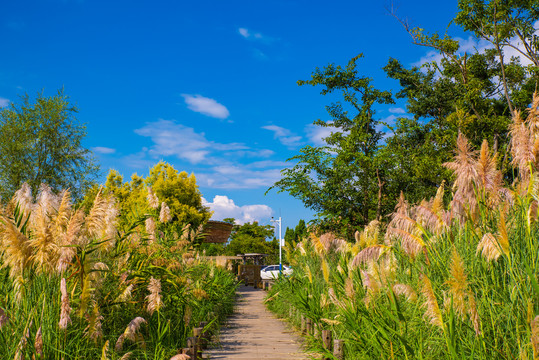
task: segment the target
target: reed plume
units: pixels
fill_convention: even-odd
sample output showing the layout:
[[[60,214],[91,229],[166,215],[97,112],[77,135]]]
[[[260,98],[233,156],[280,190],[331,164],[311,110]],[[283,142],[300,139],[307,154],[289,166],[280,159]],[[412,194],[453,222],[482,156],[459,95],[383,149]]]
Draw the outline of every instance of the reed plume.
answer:
[[[380,227],[379,229],[380,221],[374,220],[369,223],[361,233],[357,232],[355,237],[356,239],[356,243],[359,243],[363,247],[367,247],[373,245],[379,244]]]
[[[403,295],[406,297],[407,301],[414,302],[417,300],[417,294],[413,288],[409,285],[405,284],[394,284],[392,287],[393,292],[397,295]]]
[[[522,182],[527,182],[531,174],[529,167],[529,163],[534,164],[536,160],[534,149],[535,141],[535,137],[530,130],[524,121],[522,120],[520,112],[515,110],[513,114],[513,121],[509,127],[509,131],[510,139],[509,148],[512,156],[512,160],[511,164],[517,168],[519,172],[519,176]]]
[[[40,326],[36,334],[34,344],[34,349],[36,353],[38,359],[43,357],[43,344],[42,331],[42,327]]]
[[[383,245],[372,245],[360,251],[353,259],[350,266],[357,267],[362,264],[366,263],[370,261],[377,261],[384,252],[390,248],[384,245]]]
[[[307,277],[309,281],[309,283],[311,283],[312,285],[313,281],[312,275],[309,264],[306,264],[305,269]]]
[[[138,333],[140,328],[142,324],[146,323],[145,319],[141,317],[136,317],[130,322],[120,337],[119,337],[115,346],[115,350],[118,352],[122,350],[125,340],[129,340],[133,342],[142,340]]]
[[[157,209],[159,206],[159,200],[158,198],[151,187],[147,187],[147,192],[148,192],[147,196],[147,200],[149,205],[152,209]]]
[[[453,249],[450,271],[451,277],[447,282],[449,286],[449,291],[452,297],[452,303],[454,311],[461,320],[465,321],[468,314],[474,326],[475,333],[480,335],[480,329],[479,318],[477,310],[477,306],[474,295],[470,291],[464,267],[464,263],[455,249]]]
[[[431,324],[440,328],[443,329],[443,323],[442,314],[440,310],[439,306],[430,281],[428,277],[422,274],[421,279],[422,284],[421,293],[425,299],[425,303],[423,305],[426,309],[424,315],[424,317],[428,319]]]
[[[146,296],[147,302],[147,311],[151,316],[155,311],[159,311],[162,305],[160,293],[161,291],[161,285],[160,280],[155,278],[151,277],[150,282],[149,280],[148,290],[150,294]]]
[[[13,207],[16,205],[18,205],[21,212],[25,218],[29,217],[33,209],[33,199],[30,186],[27,183],[23,183],[20,189],[16,191],[11,201],[11,206]]]
[[[159,220],[159,221],[163,223],[167,223],[172,219],[170,211],[170,209],[166,203],[164,202],[162,202],[160,211]]]
[[[103,338],[102,325],[103,317],[100,312],[97,302],[94,302],[92,313],[88,318],[88,325],[84,331],[85,335],[91,340],[97,343],[98,339]]]
[[[464,265],[460,257],[454,248],[451,261],[450,270],[451,277],[449,278],[447,282],[449,286],[449,290],[453,300],[453,307],[457,315],[462,319],[464,319],[467,312],[467,305],[467,277],[464,270]]]
[[[474,188],[477,178],[477,173],[476,162],[474,158],[475,153],[472,150],[466,137],[461,133],[459,133],[456,144],[456,153],[453,161],[442,164],[453,172],[456,177],[453,186],[455,191],[451,207],[454,213],[463,219],[465,215],[465,208],[469,207],[470,213],[474,215],[477,204]]]
[[[0,240],[2,251],[1,253],[3,262],[2,267],[9,267],[10,271],[10,275],[13,279],[23,272],[30,260],[32,253],[29,240],[17,227],[13,222],[13,221],[5,216],[1,216],[0,219]]]
[[[415,212],[417,217],[416,221],[426,228],[432,233],[438,235],[447,230],[450,224],[447,220],[450,220],[450,217],[445,216],[445,211],[443,203],[444,189],[444,183],[443,181],[437,190],[436,196],[429,201],[423,200],[418,206],[414,207]]]
[[[0,307],[0,331],[4,325],[5,326],[8,322],[9,320],[9,316],[5,313],[5,310]]]
[[[477,247],[476,254],[480,253],[484,257],[489,261],[497,260],[501,256],[501,252],[496,237],[491,233],[487,233],[483,235],[483,236]]]
[[[145,221],[145,227],[146,231],[149,236],[149,243],[153,243],[156,239],[155,233],[156,231],[156,223],[153,217],[148,217]]]
[[[531,330],[531,340],[533,352],[533,356],[534,360],[539,358],[539,315],[532,320],[530,324]]]
[[[426,245],[422,238],[421,230],[416,227],[410,231],[412,232],[397,228],[388,228],[386,234],[390,238],[395,238],[399,239],[402,247],[405,253],[412,258],[415,258],[419,253],[423,252],[426,247]]]
[[[98,238],[100,234],[104,228],[104,220],[107,215],[108,202],[102,193],[102,187],[97,193],[92,206],[87,216],[86,217],[85,222],[87,233],[90,238]]]
[[[65,278],[62,278],[60,287],[61,291],[61,311],[60,315],[59,328],[62,330],[66,330],[68,325],[71,323],[70,315],[71,309],[69,302],[69,298],[67,290]]]
[[[118,297],[115,302],[124,302],[128,301],[131,297],[132,295],[132,291],[135,285],[131,284],[127,286]]]
[[[329,266],[326,260],[324,259],[322,259],[321,264],[321,268],[323,276],[323,278],[327,285],[329,282],[329,274],[330,276]]]
[[[109,342],[109,340],[107,340],[102,348],[101,359],[102,360],[108,360]]]
[[[478,188],[484,191],[488,195],[489,205],[492,206],[497,204],[499,200],[499,193],[502,187],[503,182],[502,177],[503,179],[502,173],[498,170],[496,165],[497,161],[497,153],[491,156],[489,148],[488,141],[484,140],[482,144],[478,158],[476,162],[477,176],[477,180],[476,180]]]

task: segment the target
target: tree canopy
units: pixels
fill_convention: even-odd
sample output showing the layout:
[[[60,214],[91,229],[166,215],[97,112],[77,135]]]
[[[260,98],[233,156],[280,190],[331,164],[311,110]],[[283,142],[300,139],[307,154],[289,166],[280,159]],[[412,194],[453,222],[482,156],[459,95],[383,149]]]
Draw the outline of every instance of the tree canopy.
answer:
[[[330,64],[321,69],[317,68],[312,74],[310,80],[298,81],[299,86],[309,85],[322,87],[321,94],[325,95],[335,92],[339,92],[346,104],[337,101],[325,107],[331,118],[330,121],[316,120],[315,125],[331,128],[331,134],[324,139],[327,145],[318,147],[308,146],[301,149],[300,154],[288,159],[296,164],[282,171],[282,178],[272,186],[280,191],[285,191],[302,200],[306,206],[318,212],[319,217],[318,226],[330,229],[339,228],[345,232],[354,232],[356,227],[367,224],[372,215],[379,217],[382,207],[381,198],[373,198],[371,194],[379,192],[383,186],[382,167],[383,160],[378,157],[380,144],[383,134],[379,128],[380,122],[375,116],[374,104],[391,104],[393,100],[390,92],[377,90],[371,83],[372,79],[358,74],[357,61],[363,56],[360,54],[349,61],[345,67]]]
[[[226,255],[234,255],[246,253],[264,253],[270,255],[274,255],[276,247],[278,249],[278,241],[266,241],[273,236],[274,228],[270,225],[261,225],[256,222],[247,223],[240,225],[234,225],[229,241],[226,246],[225,251]]]
[[[485,138],[497,154],[497,160],[507,183],[511,183],[516,175],[510,165],[508,126],[515,110],[524,110],[528,107],[537,88],[539,64],[539,41],[536,34],[536,23],[539,19],[539,4],[531,0],[459,0],[457,14],[453,22],[483,44],[472,49],[463,47],[458,41],[447,34],[428,33],[425,29],[413,27],[393,13],[411,36],[413,44],[429,48],[438,54],[438,60],[407,68],[398,59],[390,58],[384,69],[388,77],[395,79],[400,87],[394,98],[406,102],[408,116],[402,116],[393,123],[384,125],[375,114],[380,105],[393,103],[394,99],[390,92],[376,89],[372,86],[372,79],[358,74],[356,61],[362,56],[354,57],[345,67],[330,64],[313,72],[310,80],[299,80],[298,85],[322,86],[321,95],[339,92],[344,103],[338,102],[325,106],[332,120],[328,121],[315,120],[314,125],[331,128],[332,134],[324,139],[326,146],[306,146],[299,150],[299,154],[289,159],[291,166],[281,171],[282,178],[271,187],[289,193],[317,212],[318,218],[315,222],[320,231],[331,231],[347,237],[374,219],[381,220],[393,210],[401,192],[405,193],[409,201],[414,202],[434,196],[442,183],[452,181],[452,173],[442,165],[452,159],[457,137],[460,132],[469,139],[472,146],[479,148]]]
[[[30,186],[32,193],[36,194],[42,182],[48,185],[55,191],[68,188],[76,199],[80,198],[96,177],[99,169],[90,151],[84,147],[82,142],[86,135],[86,127],[76,119],[77,107],[72,104],[62,89],[56,95],[48,97],[39,92],[33,101],[28,94],[21,96],[20,101],[12,103],[0,111],[0,180],[0,194],[3,199],[9,199],[18,188],[25,182]]]
[[[125,181],[122,175],[115,170],[110,170],[105,184],[102,190],[106,195],[113,195],[117,200],[120,207],[120,222],[124,225],[129,225],[137,218],[155,212],[159,214],[165,205],[169,209],[169,218],[166,225],[181,229],[185,225],[189,223],[194,230],[209,219],[211,214],[207,208],[202,205],[202,198],[193,174],[189,175],[184,171],[180,172],[171,165],[164,162],[159,162],[150,169],[150,173],[146,178],[133,174],[130,181]],[[98,186],[86,196],[90,201],[99,189]]]

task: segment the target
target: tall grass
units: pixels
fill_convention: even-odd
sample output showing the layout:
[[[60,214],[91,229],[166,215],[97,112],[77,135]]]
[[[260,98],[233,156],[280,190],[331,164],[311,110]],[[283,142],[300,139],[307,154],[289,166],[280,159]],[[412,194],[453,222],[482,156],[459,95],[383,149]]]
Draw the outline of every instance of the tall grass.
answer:
[[[534,125],[539,119],[536,107],[531,109],[526,120],[515,114],[511,132],[513,139],[511,143],[512,162],[519,179],[508,188],[502,187],[502,175],[496,168],[497,155],[492,153],[485,142],[479,152],[473,152],[464,136],[460,135],[454,160],[445,165],[456,173],[450,204],[444,207],[444,184],[440,185],[437,197],[413,206],[407,203],[403,194],[390,221],[382,230],[380,223],[374,222],[356,234],[355,242],[348,243],[328,235],[310,237],[287,247],[287,256],[294,269],[293,277],[280,279],[271,290],[269,305],[275,312],[288,317],[290,307],[297,309],[322,327],[334,330],[338,337],[345,339],[346,359],[539,359],[539,228],[538,217],[539,179],[537,173],[539,138]],[[312,339],[311,346],[324,351],[318,340]],[[295,315],[291,320],[298,325],[299,318]]]
[[[44,185],[34,201],[27,186],[23,186],[5,208],[0,209],[0,350],[2,359],[168,359],[177,354],[200,321],[211,321],[213,326],[231,312],[236,285],[232,275],[225,270],[200,260],[192,245],[194,234],[188,227],[178,234],[167,234],[145,225],[145,218],[156,223],[169,220],[168,207],[164,203],[151,214],[136,221],[127,229],[117,229],[117,210],[113,199],[98,194],[88,214],[73,208],[68,191],[55,195]]]

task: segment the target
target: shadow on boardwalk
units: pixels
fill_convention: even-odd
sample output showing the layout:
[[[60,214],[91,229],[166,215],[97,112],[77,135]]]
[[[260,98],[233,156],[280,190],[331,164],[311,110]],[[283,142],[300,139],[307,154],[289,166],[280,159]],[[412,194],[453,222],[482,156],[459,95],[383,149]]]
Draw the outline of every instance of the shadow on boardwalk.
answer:
[[[228,320],[226,325],[222,327],[219,339],[219,344],[205,352],[205,356],[213,360],[220,359],[248,359],[252,360],[263,359],[267,360],[296,359],[310,359],[302,351],[299,339],[291,330],[287,328],[285,323],[277,318],[267,310],[263,302],[266,292],[251,287],[241,286],[238,290],[235,312]]]

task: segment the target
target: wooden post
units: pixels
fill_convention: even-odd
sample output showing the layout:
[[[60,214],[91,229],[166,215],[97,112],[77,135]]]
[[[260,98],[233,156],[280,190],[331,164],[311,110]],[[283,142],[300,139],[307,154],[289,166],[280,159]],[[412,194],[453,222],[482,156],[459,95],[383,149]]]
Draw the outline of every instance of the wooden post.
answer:
[[[305,321],[305,328],[307,336],[312,334],[312,319],[308,318]]]
[[[189,353],[188,354],[191,358],[193,360],[197,360],[198,358],[198,353],[197,338],[195,337],[188,337],[187,340],[187,345],[189,349]]]
[[[344,358],[344,351],[343,347],[344,343],[343,340],[339,339],[335,339],[333,343],[333,354],[335,358],[339,360],[343,360]]]
[[[322,341],[324,345],[324,348],[331,351],[332,335],[331,331],[329,330],[322,330]]]
[[[306,333],[305,332],[306,327],[306,323],[304,315],[301,315],[301,327],[300,329],[302,334]]]
[[[193,329],[193,333],[194,337],[196,337],[199,349],[204,349],[206,345],[205,338],[204,340],[203,333],[203,328],[201,327],[197,327]]]

